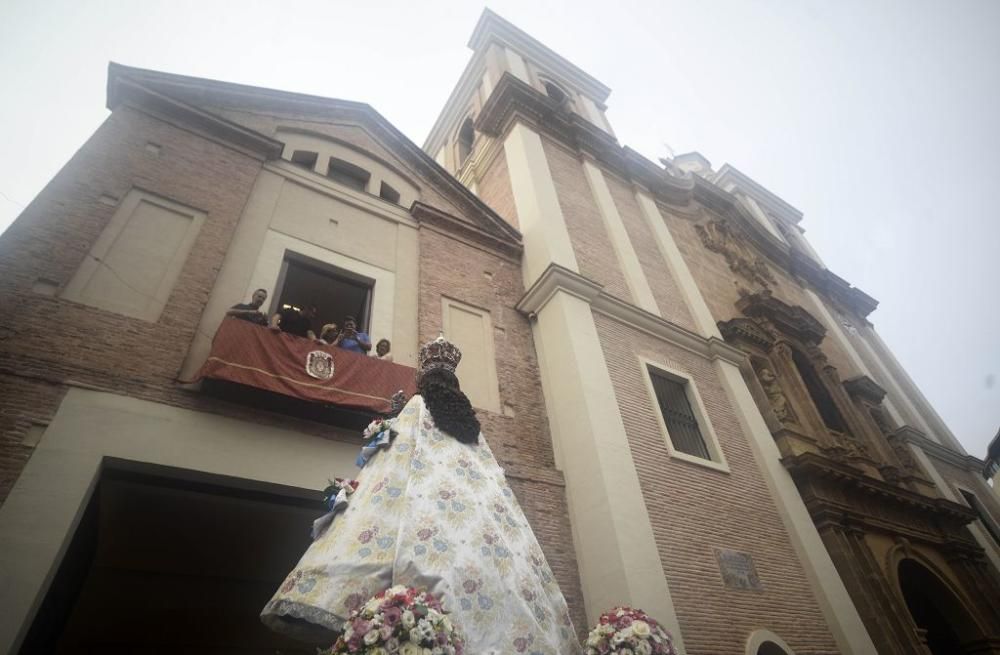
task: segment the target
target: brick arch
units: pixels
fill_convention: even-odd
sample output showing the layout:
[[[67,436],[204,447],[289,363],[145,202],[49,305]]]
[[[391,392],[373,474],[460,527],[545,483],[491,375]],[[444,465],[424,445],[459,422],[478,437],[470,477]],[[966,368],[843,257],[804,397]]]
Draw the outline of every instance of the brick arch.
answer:
[[[746,642],[745,655],[796,655],[783,639],[773,632],[766,629],[759,629],[750,634]]]

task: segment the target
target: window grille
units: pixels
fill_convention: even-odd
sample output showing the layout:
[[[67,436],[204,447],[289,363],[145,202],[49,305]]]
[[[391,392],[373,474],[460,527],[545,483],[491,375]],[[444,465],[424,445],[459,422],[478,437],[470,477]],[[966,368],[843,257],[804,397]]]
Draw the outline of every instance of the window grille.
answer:
[[[706,459],[711,459],[699,425],[686,392],[686,383],[677,381],[658,372],[650,367],[648,371],[651,379],[659,407],[665,423],[670,440],[675,450],[687,454]]]

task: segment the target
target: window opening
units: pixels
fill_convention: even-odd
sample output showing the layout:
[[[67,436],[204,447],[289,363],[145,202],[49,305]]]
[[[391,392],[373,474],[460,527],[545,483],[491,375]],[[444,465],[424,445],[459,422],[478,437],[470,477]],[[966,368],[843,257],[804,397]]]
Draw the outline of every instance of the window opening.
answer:
[[[319,336],[323,325],[334,323],[342,327],[346,316],[354,316],[359,330],[369,332],[371,299],[375,281],[353,273],[294,253],[286,253],[277,285],[271,310],[272,315],[286,306],[301,308],[315,304],[317,312],[312,329]]]
[[[567,94],[562,89],[552,82],[544,81],[543,83],[547,95],[557,103],[562,104],[567,101]]]
[[[379,197],[383,199],[396,204],[399,204],[400,200],[400,193],[384,181],[381,183]]]
[[[840,432],[847,432],[844,421],[830,393],[820,378],[814,366],[797,350],[793,350],[793,361],[806,387],[808,393],[827,428]]]
[[[472,118],[467,116],[462,125],[458,135],[458,157],[459,167],[461,167],[472,152],[475,135]]]
[[[316,152],[301,150],[297,150],[292,153],[291,162],[309,169],[310,170],[314,170],[318,159],[318,153]]]
[[[661,413],[663,417],[671,443],[676,451],[706,459],[711,459],[698,422],[690,403],[686,389],[687,384],[666,376],[651,367],[647,367]]]
[[[963,497],[970,507],[975,510],[981,523],[997,545],[1000,546],[1000,529],[993,520],[986,509],[974,494],[963,489],[959,489]]]
[[[370,173],[366,170],[360,167],[343,160],[334,157],[330,157],[327,173],[327,177],[333,180],[361,191],[366,191],[370,177]]]

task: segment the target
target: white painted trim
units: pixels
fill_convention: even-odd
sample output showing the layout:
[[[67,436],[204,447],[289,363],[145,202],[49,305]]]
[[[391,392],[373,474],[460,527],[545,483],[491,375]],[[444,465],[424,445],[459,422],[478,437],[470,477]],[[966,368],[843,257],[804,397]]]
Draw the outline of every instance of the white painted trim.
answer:
[[[524,251],[522,270],[525,287],[530,287],[552,262],[577,273],[578,265],[540,136],[522,123],[517,123],[508,134],[504,143],[504,150],[521,233],[523,237]]]
[[[828,331],[846,353],[859,372],[878,382],[882,376],[878,377],[872,374],[870,370],[845,333],[839,321],[835,320],[823,301],[815,292],[806,287],[805,292],[819,315],[821,320],[826,326]],[[894,394],[885,396],[883,402],[893,421],[899,426],[905,425],[906,422],[896,407],[892,397],[900,390],[894,387]]]
[[[623,603],[641,607],[660,620],[674,636],[679,648],[683,651],[683,639],[641,487],[613,385],[589,303],[579,295],[558,289],[538,313],[532,331],[538,353],[550,431],[566,482],[566,492],[581,583],[588,619],[592,624],[607,608]]]
[[[674,279],[677,283],[698,331],[702,336],[722,339],[716,323],[667,225],[655,203],[647,194],[641,191],[636,191],[636,198],[640,208],[651,228],[660,251]]]
[[[757,629],[748,638],[745,650],[745,655],[758,655],[758,649],[767,642],[771,642],[780,648],[788,655],[797,655],[783,639],[773,632],[766,629]]]
[[[522,56],[510,48],[505,46],[504,49],[505,57],[509,71],[518,78],[526,83],[531,84],[530,77],[524,60]]]
[[[976,522],[969,524],[968,526],[978,544],[982,547],[997,572],[1000,572],[1000,547],[984,527],[978,524],[984,521],[979,517]],[[961,492],[964,491],[979,499],[979,495],[974,490],[954,481],[953,485],[958,492],[957,496],[962,504],[968,506],[979,514],[978,510],[967,503]],[[989,509],[983,501],[979,500],[988,520],[992,521],[995,526],[1000,526],[1000,522],[990,513]]]
[[[637,358],[639,362],[642,376],[670,457],[685,461],[719,471],[730,473],[726,459],[694,380],[690,375],[659,362],[639,355]],[[692,408],[701,433],[702,439],[709,453],[710,460],[679,451],[674,446],[659,405],[648,367],[652,367],[683,384],[685,393]]]
[[[269,228],[261,246],[255,267],[242,297],[249,297],[254,289],[261,288],[274,290],[278,280],[286,252],[292,252],[357,274],[373,280],[369,334],[382,335],[395,335],[393,330],[395,305],[396,277],[395,273],[326,249],[322,247],[285,234]]]
[[[292,486],[320,490],[329,476],[353,476],[357,446],[345,441],[309,436],[293,431],[117,395],[71,388],[0,510],[0,620],[0,652],[15,652],[50,582],[86,506],[105,456]]]
[[[754,400],[738,366],[718,358],[714,366],[726,391],[743,432],[747,437],[779,511],[791,542],[839,649],[842,655],[877,655],[877,651],[851,598],[788,471],[781,462],[781,454]]]
[[[609,236],[615,253],[634,301],[641,309],[656,315],[661,315],[642,267],[614,201],[602,171],[590,159],[583,159],[582,164],[585,175]]]
[[[515,307],[524,314],[539,313],[557,292],[569,293],[591,304],[594,311],[618,320],[640,331],[710,360],[723,359],[740,366],[745,357],[743,352],[727,343],[720,337],[703,337],[662,318],[646,312],[631,304],[604,292],[601,286],[574,272],[554,264],[549,266],[538,280],[528,290]]]

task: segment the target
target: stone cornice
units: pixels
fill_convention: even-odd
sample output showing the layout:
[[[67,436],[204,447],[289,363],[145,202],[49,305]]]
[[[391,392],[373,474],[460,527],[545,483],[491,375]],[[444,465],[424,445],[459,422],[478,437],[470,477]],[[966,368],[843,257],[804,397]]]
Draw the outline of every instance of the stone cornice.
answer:
[[[803,218],[803,213],[773,193],[739,170],[729,164],[724,164],[712,178],[713,182],[724,189],[727,182],[731,182],[751,195],[760,205],[785,222],[797,225]]]
[[[917,446],[930,456],[966,471],[980,474],[985,466],[985,462],[977,457],[956,451],[933,441],[922,432],[910,426],[902,426],[892,434],[900,440]]]
[[[281,142],[210,113],[201,110],[156,92],[133,80],[123,77],[109,77],[107,103],[108,109],[113,111],[120,106],[125,105],[148,110],[157,115],[174,120],[197,131],[214,136],[234,146],[242,152],[267,160],[279,158],[284,147]]]
[[[412,216],[419,224],[436,225],[445,228],[446,233],[456,233],[486,248],[498,252],[519,261],[523,249],[519,242],[513,243],[505,239],[501,239],[486,231],[474,223],[456,216],[449,214],[434,207],[418,201],[414,203],[410,210]]]
[[[703,337],[653,314],[647,312],[604,291],[602,286],[566,268],[553,263],[536,280],[517,304],[516,309],[529,316],[539,313],[556,293],[561,291],[579,298],[590,304],[593,310],[655,337],[710,360],[720,359],[738,366],[742,365],[745,357],[743,352],[716,337]]]
[[[807,493],[806,502],[812,512],[825,510],[830,514],[825,518],[842,523],[851,522],[876,526],[887,523],[884,516],[877,520],[864,509],[865,501],[873,497],[878,499],[878,504],[893,506],[901,510],[918,512],[916,519],[920,522],[935,524],[946,533],[953,532],[977,518],[974,510],[943,498],[927,496],[869,476],[844,463],[836,461],[817,453],[809,452],[783,458],[783,463],[794,479],[806,488],[826,481],[834,486],[842,496],[841,501],[837,503]],[[896,522],[900,528],[912,524]]]
[[[858,397],[868,400],[874,404],[879,404],[886,395],[886,391],[867,375],[860,375],[843,381],[843,385],[851,396]]]
[[[824,338],[826,330],[821,323],[802,307],[789,305],[773,296],[770,291],[765,290],[742,297],[736,304],[737,309],[747,316],[765,318],[777,327],[782,333],[794,336],[804,342],[818,345]]]

